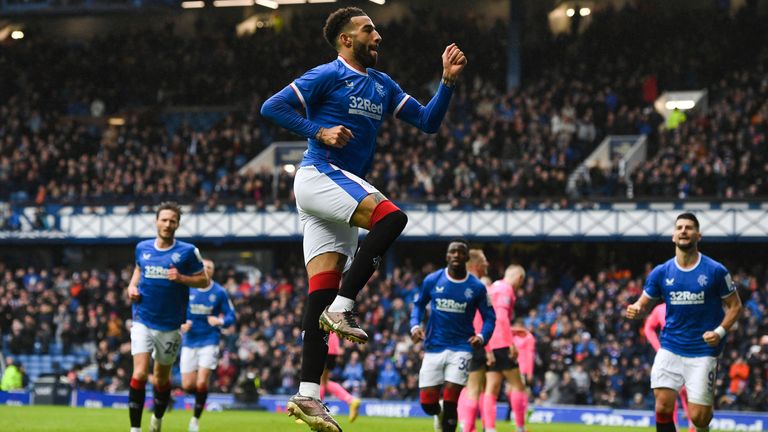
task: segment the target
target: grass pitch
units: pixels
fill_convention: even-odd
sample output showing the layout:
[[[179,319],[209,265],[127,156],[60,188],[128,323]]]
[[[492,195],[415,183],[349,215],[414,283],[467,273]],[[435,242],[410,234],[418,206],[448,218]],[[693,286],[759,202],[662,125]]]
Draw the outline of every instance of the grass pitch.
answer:
[[[96,409],[46,406],[0,406],[0,431],[5,432],[127,432],[129,428],[128,411],[123,409],[100,408]],[[200,426],[202,432],[309,432],[308,426],[296,424],[286,414],[249,411],[227,411],[223,412],[205,412],[201,419]],[[361,416],[351,425],[343,415],[338,420],[345,432],[429,432],[433,431],[431,418],[411,418],[401,419]],[[656,430],[653,428],[631,428],[588,426],[569,424],[532,424],[527,427],[530,432],[632,431],[642,432]],[[163,432],[186,432],[192,411],[173,410],[164,417]],[[513,423],[498,421],[497,432],[514,432]],[[145,409],[142,425],[145,432],[148,427],[150,413]]]

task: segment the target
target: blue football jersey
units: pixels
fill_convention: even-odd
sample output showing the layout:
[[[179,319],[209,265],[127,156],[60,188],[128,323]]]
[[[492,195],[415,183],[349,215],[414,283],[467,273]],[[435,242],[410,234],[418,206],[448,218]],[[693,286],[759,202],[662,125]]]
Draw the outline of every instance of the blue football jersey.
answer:
[[[431,303],[424,344],[426,352],[440,352],[446,350],[471,352],[473,348],[467,340],[475,334],[473,323],[474,317],[478,309],[483,320],[483,324],[481,332],[485,342],[489,341],[494,330],[496,317],[485,287],[481,281],[471,274],[460,281],[449,277],[447,269],[442,269],[428,275],[424,280],[419,292],[415,297],[413,309],[411,313],[411,328],[421,324],[427,304]]]
[[[342,148],[338,148],[327,146],[312,138],[308,142],[308,148],[304,155],[302,166],[318,163],[331,163],[362,178],[368,171],[372,162],[376,145],[376,134],[386,114],[397,114],[409,97],[387,74],[370,68],[364,73],[355,69],[339,56],[336,60],[313,68],[294,81],[290,85],[306,111],[307,119],[325,128],[343,125],[352,131],[354,137]]]
[[[661,333],[661,347],[683,357],[717,356],[722,352],[724,340],[716,347],[710,347],[703,339],[703,334],[707,331],[711,331],[720,325],[725,315],[721,299],[735,294],[736,288],[726,268],[718,262],[700,253],[698,263],[690,269],[681,269],[674,258],[654,268],[647,278],[644,289],[644,294],[654,299],[662,299],[666,304],[666,323]]]
[[[222,328],[230,326],[235,322],[235,315],[234,308],[224,288],[215,282],[208,288],[204,289],[190,288],[189,296],[188,319],[192,324],[183,337],[183,346],[194,348],[212,345],[218,345]],[[218,317],[223,314],[223,326],[211,326],[208,322],[208,316],[214,316]]]
[[[133,304],[133,320],[141,323],[152,329],[165,331],[177,329],[185,322],[189,295],[189,288],[181,283],[169,281],[167,274],[172,265],[183,275],[193,275],[203,271],[203,263],[199,251],[194,245],[180,241],[175,240],[172,246],[166,249],[157,249],[154,239],[140,242],[135,249],[135,261],[141,272],[141,277],[138,287],[141,298],[139,302]]]

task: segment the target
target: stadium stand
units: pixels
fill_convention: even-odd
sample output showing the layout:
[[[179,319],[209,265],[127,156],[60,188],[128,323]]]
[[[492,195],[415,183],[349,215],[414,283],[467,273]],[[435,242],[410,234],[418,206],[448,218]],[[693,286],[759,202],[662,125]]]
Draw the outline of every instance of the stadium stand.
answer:
[[[546,264],[531,264],[527,283],[517,294],[516,314],[537,338],[536,370],[531,394],[539,404],[597,404],[618,407],[651,408],[647,390],[653,351],[641,333],[642,323],[626,321],[622,316],[623,307],[641,291],[643,275],[617,268],[605,269],[594,274],[554,275]],[[73,386],[109,391],[126,390],[130,374],[130,350],[127,327],[130,317],[125,296],[125,279],[118,277],[131,269],[71,273],[65,269],[5,268],[0,269],[0,330],[4,334],[3,353],[22,363],[31,379],[46,373],[67,373]],[[231,392],[240,375],[254,371],[261,379],[261,391],[274,394],[292,394],[298,384],[300,320],[306,296],[306,279],[285,275],[301,274],[298,266],[291,266],[252,284],[232,269],[223,269],[217,277],[231,294],[238,314],[237,328],[222,339],[222,357],[211,387],[219,392]],[[344,359],[332,373],[358,396],[415,400],[418,394],[416,378],[421,361],[408,336],[409,307],[422,276],[435,268],[431,263],[422,268],[398,267],[390,277],[377,273],[364,290],[359,310],[373,336],[367,345],[344,344]],[[768,338],[759,339],[768,333],[768,282],[762,267],[754,273],[740,271],[733,276],[747,307],[736,331],[729,335],[727,350],[717,374],[719,403],[731,409],[767,410],[765,387],[767,376]],[[505,266],[496,260],[490,273],[498,274]]]

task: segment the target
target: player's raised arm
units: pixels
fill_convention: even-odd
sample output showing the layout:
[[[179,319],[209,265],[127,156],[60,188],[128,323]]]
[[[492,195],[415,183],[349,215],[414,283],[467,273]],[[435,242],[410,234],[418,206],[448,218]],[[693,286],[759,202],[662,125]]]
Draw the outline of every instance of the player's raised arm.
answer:
[[[436,133],[447,111],[456,81],[468,62],[464,54],[455,44],[450,44],[445,49],[442,55],[443,73],[441,82],[436,93],[426,106],[422,106],[419,102],[409,96],[405,96],[402,108],[394,113],[398,117],[427,133]]]

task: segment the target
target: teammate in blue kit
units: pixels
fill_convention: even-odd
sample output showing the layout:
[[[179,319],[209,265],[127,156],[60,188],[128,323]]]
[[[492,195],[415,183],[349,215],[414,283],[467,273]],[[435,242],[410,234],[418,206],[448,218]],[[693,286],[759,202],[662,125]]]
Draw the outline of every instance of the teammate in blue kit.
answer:
[[[154,359],[154,412],[150,422],[150,432],[160,432],[162,418],[170,400],[170,375],[172,366],[178,354],[181,342],[180,326],[186,321],[190,287],[206,287],[211,283],[204,269],[202,259],[195,245],[175,240],[175,232],[179,226],[181,210],[176,203],[167,202],[160,204],[156,213],[157,238],[140,242],[135,249],[135,260],[136,266],[128,287],[129,297],[133,303],[133,320],[131,328],[131,352],[133,356],[133,371],[129,391],[129,413],[132,432],[141,432],[141,421],[151,353]]]
[[[216,369],[219,353],[219,344],[222,328],[230,327],[235,323],[236,317],[234,309],[225,289],[219,284],[211,280],[211,284],[205,288],[190,290],[187,322],[181,328],[183,334],[180,364],[182,379],[182,386],[186,392],[195,396],[194,415],[190,420],[188,432],[199,432],[199,419],[203,412],[208,394],[208,382],[212,371]],[[212,279],[215,271],[213,260],[205,259],[204,264],[206,273]]]
[[[726,268],[718,262],[700,253],[697,248],[701,237],[698,219],[692,213],[683,213],[677,217],[672,239],[676,247],[675,257],[654,268],[647,278],[643,293],[635,303],[627,307],[626,316],[631,319],[640,318],[657,301],[663,301],[667,304],[665,326],[661,333],[661,346],[655,358],[651,374],[651,384],[656,400],[656,431],[676,431],[672,416],[678,394],[684,385],[687,389],[689,413],[697,431],[709,431],[709,424],[713,416],[714,390],[718,357],[722,352],[725,336],[740,316],[742,307],[736,288]]]
[[[304,331],[301,379],[298,393],[288,403],[287,412],[306,422],[313,430],[337,432],[342,430],[320,402],[320,381],[327,353],[324,331],[334,331],[341,337],[360,343],[366,343],[369,337],[359,326],[353,313],[356,297],[375,270],[382,256],[405,228],[408,217],[364,178],[372,163],[376,145],[376,134],[386,114],[399,118],[427,133],[436,133],[448,108],[454,85],[467,61],[462,51],[454,44],[448,45],[442,55],[443,78],[435,95],[425,107],[406,93],[387,75],[375,69],[381,37],[370,18],[359,8],[349,7],[337,10],[329,15],[324,28],[324,37],[339,54],[335,60],[312,69],[267,100],[261,108],[262,115],[289,130],[308,139],[308,147],[294,181],[294,193],[304,236],[304,257],[309,279],[308,303],[302,325]],[[369,229],[369,234],[357,249],[359,227]]]
[[[415,299],[410,321],[412,339],[414,343],[424,340],[425,353],[419,375],[420,401],[424,412],[435,417],[435,429],[450,432],[456,431],[458,419],[457,404],[460,393],[469,376],[469,366],[474,350],[480,348],[491,338],[495,325],[496,317],[484,284],[466,270],[466,264],[469,259],[469,244],[463,240],[454,240],[449,244],[446,257],[448,266],[432,273],[425,278]],[[473,322],[477,310],[481,314],[483,323],[480,334],[475,334]],[[425,333],[421,326],[426,307],[431,301],[431,309]],[[443,389],[443,408],[439,405],[441,385]]]

